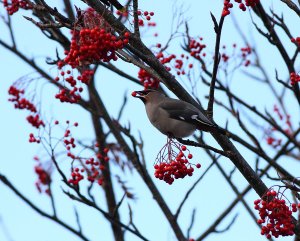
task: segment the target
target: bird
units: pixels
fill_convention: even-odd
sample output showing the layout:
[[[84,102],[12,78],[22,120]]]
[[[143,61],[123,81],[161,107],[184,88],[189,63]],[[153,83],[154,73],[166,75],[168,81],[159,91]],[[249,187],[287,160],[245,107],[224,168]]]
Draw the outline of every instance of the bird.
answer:
[[[177,99],[170,98],[158,90],[148,89],[149,90],[137,91],[132,92],[132,96],[141,100],[145,105],[145,107],[148,118],[154,127],[155,127],[162,133],[172,138],[179,138],[179,139],[187,137],[191,135],[198,129],[202,131],[210,132],[214,132],[218,131],[225,135],[225,130],[219,127],[211,121],[197,108],[193,105],[187,102]]]
[[[121,11],[124,10],[124,6],[121,4],[116,0],[100,0],[101,2],[108,6],[113,5],[116,9]]]

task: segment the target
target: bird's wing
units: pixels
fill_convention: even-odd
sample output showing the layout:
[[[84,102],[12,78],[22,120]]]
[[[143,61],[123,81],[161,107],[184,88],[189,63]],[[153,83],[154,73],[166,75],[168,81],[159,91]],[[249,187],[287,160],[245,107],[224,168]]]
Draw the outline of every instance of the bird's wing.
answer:
[[[159,107],[164,110],[168,113],[170,118],[184,121],[193,123],[197,122],[204,125],[209,126],[214,126],[214,124],[204,115],[195,107],[191,104],[187,102],[179,100],[174,99],[170,99],[168,98],[159,104]]]

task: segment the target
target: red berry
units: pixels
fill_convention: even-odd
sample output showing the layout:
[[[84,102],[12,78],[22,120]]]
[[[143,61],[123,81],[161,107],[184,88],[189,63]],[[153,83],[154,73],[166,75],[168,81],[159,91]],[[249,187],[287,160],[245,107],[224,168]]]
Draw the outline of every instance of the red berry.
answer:
[[[124,35],[124,37],[129,38],[130,37],[130,33],[129,32],[125,32]]]

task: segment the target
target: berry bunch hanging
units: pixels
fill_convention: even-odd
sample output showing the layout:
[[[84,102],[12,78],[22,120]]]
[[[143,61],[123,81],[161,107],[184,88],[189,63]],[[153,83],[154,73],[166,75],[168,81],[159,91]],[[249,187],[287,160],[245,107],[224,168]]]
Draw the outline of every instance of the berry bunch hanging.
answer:
[[[185,69],[184,71],[185,64],[185,60],[189,58],[183,54],[178,58],[177,58],[175,54],[166,55],[162,52],[161,51],[156,54],[156,58],[164,65],[167,71],[171,71],[172,70],[176,71],[177,76],[178,75],[185,75]],[[145,89],[151,88],[156,90],[159,86],[160,81],[145,70],[144,69],[140,69],[138,73],[138,77],[140,81],[143,85]],[[161,48],[161,44],[157,44],[157,48]],[[191,68],[193,64],[188,64],[189,68]]]
[[[200,36],[199,40],[193,39],[191,39],[189,43],[189,47],[190,55],[197,59],[200,59],[200,55],[202,52],[202,50],[206,48],[206,45],[201,43],[201,41],[204,39],[201,37]]]
[[[300,205],[293,203],[289,203],[289,201],[284,199],[284,195],[281,193],[273,190],[269,190],[263,198],[254,201],[254,208],[259,211],[260,220],[259,218],[257,221],[258,224],[262,225],[261,234],[266,236],[269,240],[272,236],[276,238],[280,236],[290,236],[294,235],[294,230],[295,226],[292,217],[292,213],[297,211],[300,207]]]
[[[154,77],[145,70],[141,68],[138,73],[138,77],[140,81],[143,85],[145,89],[151,88],[153,89],[157,89],[159,86],[159,81],[158,79]]]
[[[200,168],[201,166],[199,163],[195,165],[188,161],[194,157],[189,151],[186,146],[185,146],[171,138],[168,138],[166,143],[159,153],[156,159],[154,167],[155,171],[154,176],[159,179],[162,180],[171,185],[175,179],[185,178],[184,177],[193,175],[194,170],[193,166],[196,166],[196,168]],[[184,152],[189,152],[187,153]]]
[[[273,119],[279,124],[281,128],[287,135],[291,134],[293,129],[292,125],[291,116],[288,114],[281,111],[277,105],[274,105],[273,110],[274,114],[273,115]],[[282,133],[276,128],[272,126],[269,127],[269,128],[265,130],[267,144],[273,147],[274,148],[280,147],[282,143],[282,136],[281,138]]]
[[[73,29],[72,33],[72,37],[70,49],[64,61],[68,64],[73,68],[76,68],[84,65],[88,65],[99,62],[99,61],[108,62],[111,60],[117,61],[116,51],[123,48],[128,43],[128,39],[130,35],[127,31],[123,36],[118,37],[104,29],[100,29],[97,27],[91,29],[87,28],[84,28],[78,31]]]
[[[89,8],[85,11],[78,10],[77,20],[74,28],[71,32],[72,35],[70,49],[65,51],[66,56],[63,61],[58,61],[57,66],[60,71],[58,75],[55,79],[55,81],[63,80],[65,87],[67,83],[73,89],[61,88],[55,97],[62,102],[77,103],[82,98],[80,93],[84,90],[78,83],[88,84],[94,73],[94,71],[90,69],[90,65],[97,63],[100,61],[104,62],[108,62],[112,60],[117,60],[116,52],[124,47],[129,41],[130,33],[128,32],[117,36],[113,29],[109,26],[101,15],[91,8]]]
[[[83,180],[85,179],[86,174],[86,178],[90,183],[97,182],[99,186],[103,184],[103,177],[101,172],[105,170],[105,166],[104,163],[109,161],[110,159],[108,156],[109,149],[108,148],[104,148],[102,152],[104,154],[97,153],[96,158],[92,157],[86,159],[81,168],[78,167],[72,168],[71,174],[71,178],[68,181],[70,184],[77,185]],[[98,147],[97,143],[95,146]]]
[[[3,0],[3,5],[6,9],[9,15],[13,15],[15,13],[20,9],[26,9],[24,10],[32,9],[32,5],[27,1],[25,0]]]
[[[291,85],[296,85],[299,81],[300,83],[300,75],[294,72],[293,71],[290,75],[290,81]]]
[[[34,170],[38,177],[35,183],[35,185],[39,193],[45,193],[49,195],[51,195],[50,188],[51,180],[51,176],[52,170],[51,166],[48,165],[46,165],[50,163],[42,163],[37,155],[33,159],[38,163],[34,166]]]
[[[242,11],[246,11],[246,7],[254,7],[261,1],[259,0],[235,0],[233,1],[239,4],[239,7]],[[224,0],[224,4],[222,14],[223,18],[224,17],[230,14],[230,8],[233,8],[233,4],[229,1],[231,0]]]
[[[65,87],[67,83],[68,84],[73,88],[71,89],[65,88],[61,88],[59,92],[55,96],[55,98],[59,99],[61,102],[76,103],[81,100],[81,95],[79,94],[83,91],[83,87],[78,84],[81,83],[88,85],[89,82],[91,77],[93,76],[94,72],[93,70],[85,69],[81,69],[81,72],[75,77],[78,71],[76,69],[76,71],[71,69],[66,71],[60,71],[58,76],[55,79],[56,82],[62,80]],[[63,61],[59,61],[58,64],[58,70],[62,70],[62,68],[68,68],[66,67]]]
[[[99,62],[99,61],[108,62],[111,60],[117,60],[116,51],[123,48],[129,41],[130,32],[125,32],[124,34],[117,36],[113,29],[109,26],[101,15],[91,8],[88,9],[79,15],[78,22],[79,22],[71,32],[72,36],[70,50],[66,52],[67,56],[64,60],[64,62],[74,68]]]
[[[8,99],[8,101],[13,102],[16,109],[22,109],[30,111],[32,114],[30,115],[26,118],[29,123],[33,126],[37,128],[38,128],[41,126],[45,126],[44,122],[41,120],[39,114],[37,113],[37,109],[35,105],[30,101],[28,99],[24,98],[25,93],[24,89],[20,89],[13,85],[9,88],[8,92],[12,97]]]

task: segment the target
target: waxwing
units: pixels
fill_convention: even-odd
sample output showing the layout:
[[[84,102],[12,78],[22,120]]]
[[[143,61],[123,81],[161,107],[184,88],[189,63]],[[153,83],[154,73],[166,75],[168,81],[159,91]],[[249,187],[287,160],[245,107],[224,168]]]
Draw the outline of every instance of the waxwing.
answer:
[[[182,138],[187,137],[194,133],[195,130],[198,129],[202,131],[210,131],[208,132],[219,131],[224,132],[224,130],[220,128],[213,123],[193,105],[187,102],[180,100],[167,97],[162,92],[154,90],[150,90],[138,91],[134,91],[131,95],[142,100],[145,105],[146,112],[149,119],[152,124],[162,133],[171,137],[178,138]]]

